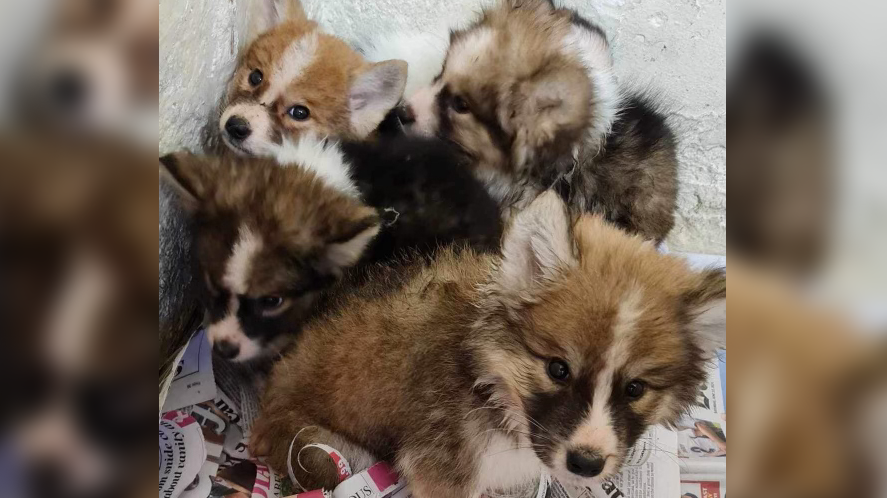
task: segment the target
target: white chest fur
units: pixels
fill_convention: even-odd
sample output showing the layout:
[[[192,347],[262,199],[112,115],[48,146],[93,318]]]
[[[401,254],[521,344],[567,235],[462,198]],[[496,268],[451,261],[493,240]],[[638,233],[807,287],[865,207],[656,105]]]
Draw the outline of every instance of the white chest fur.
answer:
[[[543,468],[543,464],[529,446],[528,442],[519,443],[513,439],[504,435],[495,434],[480,457],[479,492],[498,490],[507,491],[523,486],[539,477]]]

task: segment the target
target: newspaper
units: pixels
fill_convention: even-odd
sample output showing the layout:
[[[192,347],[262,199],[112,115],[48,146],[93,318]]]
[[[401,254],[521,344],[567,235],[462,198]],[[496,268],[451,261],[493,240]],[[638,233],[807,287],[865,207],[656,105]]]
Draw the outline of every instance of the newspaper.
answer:
[[[682,481],[681,488],[681,498],[721,498],[725,496],[725,492],[721,492],[721,483],[718,481]]]
[[[160,458],[159,473],[159,498],[175,498],[181,495],[184,490],[192,486],[202,465],[206,460],[206,449],[201,430],[195,419],[185,412],[175,411],[166,414],[161,418],[159,432],[159,452]]]

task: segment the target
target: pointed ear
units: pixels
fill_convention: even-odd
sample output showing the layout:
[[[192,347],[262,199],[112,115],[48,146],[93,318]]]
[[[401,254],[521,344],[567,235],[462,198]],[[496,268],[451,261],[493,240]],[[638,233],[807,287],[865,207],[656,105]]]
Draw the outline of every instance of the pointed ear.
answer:
[[[514,217],[512,224],[503,237],[502,250],[502,259],[496,279],[496,284],[504,294],[522,294],[532,290],[542,282],[554,280],[564,271],[574,267],[577,263],[571,232],[571,221],[565,205],[559,196],[551,190],[541,195],[526,208]]]
[[[192,212],[197,210],[205,193],[206,187],[203,168],[190,152],[178,152],[162,156],[159,160],[159,169],[160,181],[172,187],[176,193],[181,206],[188,211]]]
[[[502,106],[499,118],[501,126],[515,136],[512,151],[514,161],[520,167],[536,160],[540,150],[550,150],[557,155],[570,152],[566,150],[552,150],[554,145],[561,144],[570,147],[585,129],[588,122],[591,98],[591,82],[587,74],[579,67],[554,65],[554,68],[520,84],[511,98],[511,105]]]
[[[299,0],[247,0],[250,2],[249,13],[249,27],[244,45],[249,44],[262,34],[282,23],[292,21],[305,22],[309,21]]]
[[[351,88],[349,102],[352,130],[360,137],[366,137],[377,128],[388,112],[396,106],[403,96],[404,90],[406,84],[408,67],[406,62],[399,60],[389,60],[373,64],[355,78]]]
[[[683,298],[685,312],[688,319],[688,328],[695,337],[698,345],[702,348],[706,356],[713,357],[718,349],[726,348],[726,304],[727,294],[725,269],[710,269],[703,273],[695,288],[685,294]]]
[[[381,227],[380,218],[374,209],[367,207],[363,207],[354,220],[342,226],[340,230],[329,239],[320,263],[321,271],[340,277],[344,270],[354,265],[360,260],[369,244],[378,233]]]

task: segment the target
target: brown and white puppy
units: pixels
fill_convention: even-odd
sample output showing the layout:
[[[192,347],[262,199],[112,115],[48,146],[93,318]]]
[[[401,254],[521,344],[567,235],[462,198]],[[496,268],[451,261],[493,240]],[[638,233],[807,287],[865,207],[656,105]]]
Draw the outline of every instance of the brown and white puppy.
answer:
[[[257,0],[260,8],[253,15],[249,43],[241,53],[216,127],[224,144],[242,155],[273,155],[285,139],[294,143],[305,133],[347,140],[361,140],[370,135],[402,98],[407,76],[407,65],[405,61],[391,60],[371,64],[341,39],[322,32],[315,22],[309,21],[298,0]]]
[[[23,90],[23,116],[42,125],[72,133],[102,133],[146,143],[156,143],[158,90],[158,45],[157,41],[158,5],[150,0],[58,0],[47,34],[31,56],[20,85]]]
[[[600,214],[620,227],[660,242],[672,228],[676,199],[676,174],[675,137],[656,105],[644,96],[621,91],[616,81],[606,33],[571,10],[556,8],[546,0],[503,0],[498,5],[484,10],[481,18],[470,27],[453,32],[443,68],[433,84],[408,98],[415,131],[428,135],[438,135],[457,144],[472,161],[478,175],[503,207],[519,210],[546,188],[556,187],[571,207]]]
[[[376,210],[359,201],[347,175],[338,177],[334,173],[347,171],[338,152],[319,143],[311,145],[301,142],[300,148],[291,150],[289,165],[283,166],[273,159],[228,157],[212,159],[181,152],[161,158],[161,174],[178,189],[183,206],[192,215],[194,236],[193,249],[200,277],[206,287],[207,334],[216,352],[223,358],[240,361],[276,353],[288,345],[312,310],[319,292],[329,286],[361,258],[363,251],[380,230],[380,219]]]
[[[197,262],[211,292],[205,306],[209,312],[208,338],[221,357],[240,361],[276,353],[293,340],[309,314],[317,311],[317,293],[338,279],[346,268],[381,263],[391,264],[409,253],[432,257],[440,246],[470,247],[479,252],[498,251],[502,225],[494,201],[446,145],[438,141],[403,137],[387,141],[385,145],[352,143],[342,147],[304,137],[294,144],[287,143],[275,159],[211,159],[181,153],[163,158],[167,171],[180,185],[186,209],[191,211],[196,242],[193,259]],[[264,311],[248,304],[274,303],[278,308]],[[382,227],[377,213],[385,215],[387,222]],[[346,153],[354,159],[349,165],[344,158]]]
[[[558,195],[548,191],[518,214],[504,237],[502,256],[444,253],[429,266],[419,265],[393,276],[387,271],[338,303],[338,312],[313,323],[303,331],[298,347],[277,363],[270,379],[251,443],[255,455],[267,455],[273,468],[286,473],[289,445],[298,448],[319,438],[339,437],[395,464],[418,498],[478,497],[484,491],[513,489],[537,478],[544,469],[563,482],[588,485],[618,471],[628,450],[649,425],[673,423],[693,403],[704,376],[703,364],[725,336],[726,275],[718,269],[695,273],[676,257],[659,254],[651,243],[627,234],[589,213],[573,222]],[[323,474],[306,451],[298,456],[310,473],[292,465],[300,484],[309,488],[335,485],[335,476]]]

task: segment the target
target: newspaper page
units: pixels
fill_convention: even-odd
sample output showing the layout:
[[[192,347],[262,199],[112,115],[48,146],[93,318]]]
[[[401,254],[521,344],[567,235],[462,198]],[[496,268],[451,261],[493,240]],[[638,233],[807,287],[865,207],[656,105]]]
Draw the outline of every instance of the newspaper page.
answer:
[[[196,420],[187,413],[182,411],[174,411],[166,414],[161,418],[159,430],[159,452],[160,456],[159,475],[159,498],[177,498],[193,483],[201,467],[206,460],[206,449],[201,430]]]
[[[721,384],[721,366],[719,361],[708,364],[708,380],[700,390],[696,405],[692,407],[688,414],[681,418],[677,424],[678,446],[678,455],[681,460],[681,471],[685,474],[701,474],[726,475],[726,412],[723,405],[724,397]]]
[[[163,413],[181,409],[191,405],[213,399],[216,395],[216,385],[213,374],[211,346],[206,336],[205,330],[200,329],[191,339],[176,370],[175,375],[170,385],[162,409]]]
[[[721,490],[721,483],[718,481],[683,481],[681,484],[681,498],[721,498],[725,496]]]

